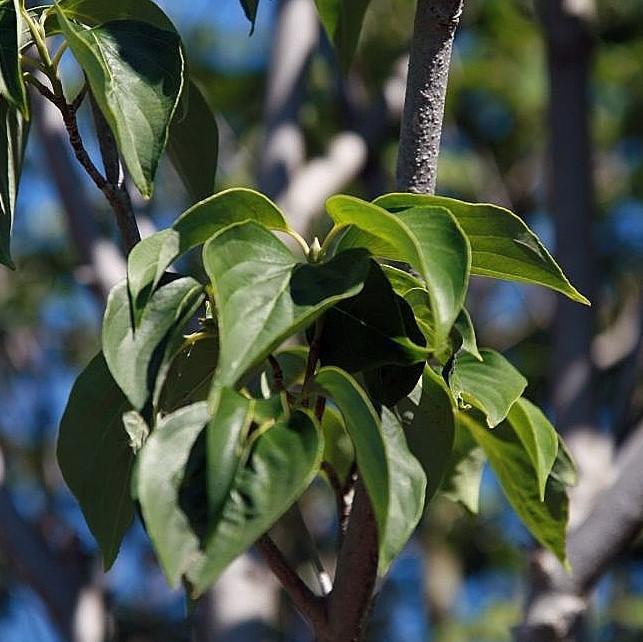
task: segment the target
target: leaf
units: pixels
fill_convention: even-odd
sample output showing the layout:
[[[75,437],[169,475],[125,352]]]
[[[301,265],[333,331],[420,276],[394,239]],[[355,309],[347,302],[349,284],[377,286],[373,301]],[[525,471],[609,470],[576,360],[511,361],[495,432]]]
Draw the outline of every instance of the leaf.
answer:
[[[440,489],[440,494],[450,500],[461,504],[473,514],[477,514],[479,510],[480,487],[486,458],[484,452],[474,439],[470,432],[464,427],[460,421],[456,421],[455,428],[453,447],[450,457],[446,463],[444,475]]]
[[[130,481],[134,455],[122,422],[123,413],[130,409],[130,405],[109,372],[103,354],[99,353],[78,377],[73,387],[61,421],[57,447],[58,462],[65,481],[79,503],[86,521],[102,552],[105,570],[109,569],[117,557],[121,541],[131,522],[134,508],[130,496]]]
[[[304,380],[308,357],[308,349],[303,346],[289,346],[278,351],[274,356],[281,370],[283,378],[282,384],[287,391],[295,386],[301,386]],[[268,398],[280,393],[280,391],[275,380],[274,372],[272,367],[268,365],[259,375],[258,388],[250,389],[254,396],[255,389],[258,395]]]
[[[10,240],[18,188],[28,134],[28,124],[20,113],[9,106],[5,99],[0,98],[0,262],[11,269],[15,267],[11,258],[10,249]]]
[[[461,344],[460,348],[470,354],[479,361],[482,361],[482,357],[478,348],[477,343],[474,326],[470,316],[466,308],[463,307],[455,323],[455,329],[461,337]]]
[[[175,26],[163,11],[151,0],[58,0],[58,5],[66,17],[89,26],[97,26],[107,22],[124,20],[144,22],[166,31],[176,31]],[[47,35],[54,35],[62,30],[58,23],[57,14],[50,10],[46,19],[45,26]]]
[[[446,197],[404,193],[383,195],[375,200],[376,204],[390,211],[400,211],[421,205],[445,207],[451,212],[463,229],[471,245],[472,255],[471,274],[541,285],[562,293],[575,301],[589,305],[589,301],[572,286],[560,268],[537,237],[520,218],[508,210],[494,205],[467,203]]]
[[[216,388],[210,398],[209,405],[212,417],[208,423],[206,435],[207,443],[207,481],[208,515],[210,520],[218,521],[225,506],[240,463],[243,443],[248,433],[253,418],[254,402],[242,396],[234,390],[227,388]]]
[[[471,403],[486,414],[488,427],[492,428],[499,424],[507,415],[514,402],[521,396],[527,384],[526,380],[515,367],[508,362],[501,354],[489,349],[483,349],[479,351],[483,361],[478,361],[474,356],[467,353],[462,353],[455,358],[452,370],[449,376],[449,385],[456,399],[461,405]]]
[[[206,242],[210,237],[233,224],[251,220],[261,224],[270,230],[288,232],[290,228],[282,213],[267,197],[250,189],[234,188],[219,193],[195,205],[178,218],[170,229],[164,230],[144,239],[133,248],[128,260],[128,274],[130,293],[134,302],[138,305],[141,293],[151,285],[155,287],[166,269],[174,260],[191,249]]]
[[[355,460],[355,453],[353,445],[345,425],[342,415],[333,407],[326,407],[322,419],[321,427],[324,438],[324,448],[323,461],[329,463],[333,468],[342,484],[346,482],[352,466]]]
[[[319,15],[330,40],[334,45],[337,51],[338,60],[343,71],[347,73],[356,50],[365,14],[371,0],[315,0]]]
[[[454,443],[455,429],[455,415],[456,409],[453,397],[444,380],[427,365],[424,369],[421,383],[409,397],[398,404],[398,409],[404,422],[405,432],[410,450],[424,469],[428,483],[426,493],[426,503],[431,500],[439,488],[447,469]]]
[[[558,437],[554,428],[539,408],[526,399],[520,398],[513,404],[507,418],[529,456],[538,480],[541,501],[544,500],[547,481],[556,460],[558,451]]]
[[[319,427],[314,417],[306,411],[296,411],[288,418],[284,418],[250,442],[250,447],[242,456],[243,464],[238,469],[219,519],[210,525],[210,531],[204,552],[191,564],[186,578],[192,586],[192,598],[200,595],[213,583],[229,563],[250,546],[278,520],[297,500],[312,481],[321,463],[323,444]]]
[[[18,0],[0,0],[0,100],[5,99],[12,108],[20,111],[23,118],[28,119],[29,113],[26,91],[19,59],[19,49],[21,34],[21,28],[20,5]]]
[[[425,361],[428,355],[424,339],[406,302],[396,294],[378,264],[371,259],[368,275],[363,289],[354,297],[341,302],[328,311],[324,318],[323,328],[320,340],[320,358],[323,365],[334,365],[349,372],[355,372],[388,364],[407,365]]]
[[[425,364],[424,362],[409,366],[388,365],[363,372],[363,379],[370,398],[376,402],[390,408],[394,407],[400,400],[408,396],[413,390],[421,377]]]
[[[463,423],[483,449],[509,502],[523,522],[538,541],[553,552],[562,563],[566,564],[565,536],[568,519],[568,500],[564,487],[551,477],[546,486],[544,501],[540,499],[540,492],[538,479],[528,452],[509,421],[504,421],[493,430],[489,430],[480,419],[471,415],[460,414]]]
[[[187,113],[183,116],[176,112],[170,126],[167,150],[172,163],[185,186],[192,200],[196,202],[212,196],[215,190],[215,180],[218,156],[218,130],[216,121],[213,113],[198,87],[190,80],[187,89]]]
[[[251,36],[254,31],[255,24],[258,10],[259,0],[239,0],[247,19],[251,22]]]
[[[551,478],[558,482],[562,485],[568,487],[574,487],[578,482],[578,474],[576,465],[573,458],[561,436],[558,434],[558,446],[557,455],[551,473]]]
[[[385,532],[379,547],[378,574],[384,575],[393,561],[402,550],[413,533],[422,516],[424,508],[427,479],[423,469],[408,447],[403,429],[394,414],[385,407],[382,411],[382,433],[385,442],[389,474],[389,496],[388,513]]]
[[[218,358],[218,335],[210,332],[201,332],[188,336],[179,350],[171,360],[157,406],[158,411],[164,413],[170,413],[182,407],[207,399]]]
[[[115,137],[120,152],[135,185],[144,197],[149,198],[152,194],[154,178],[160,157],[167,143],[169,127],[178,103],[182,88],[184,64],[180,38],[175,31],[164,30],[145,22],[129,20],[116,20],[88,29],[69,20],[59,6],[55,5],[59,23],[67,43],[84,72],[97,103]]]
[[[326,205],[329,214],[338,227],[351,226],[338,244],[337,252],[356,247],[362,247],[368,250],[375,256],[392,260],[403,261],[411,265],[423,278],[430,297],[438,344],[447,337],[463,305],[469,279],[470,250],[466,239],[455,220],[445,208],[414,208],[395,216],[374,205],[353,197],[340,195],[329,198]]]
[[[181,331],[185,315],[191,315],[202,301],[202,286],[193,279],[186,277],[171,282],[156,291],[145,308],[135,333],[132,329],[132,312],[125,280],[113,287],[108,298],[103,324],[102,341],[104,354],[111,373],[136,410],[142,410],[153,391],[157,373],[160,366],[158,350],[179,323]]]
[[[352,439],[358,469],[370,499],[376,519],[381,547],[386,528],[389,508],[390,478],[386,448],[380,420],[365,393],[351,376],[338,368],[330,366],[319,369],[315,379],[315,384],[322,394],[326,395],[336,404],[343,416],[347,432]]]
[[[357,294],[363,286],[367,275],[368,261],[366,254],[359,251],[339,254],[327,262],[318,264],[299,264],[290,250],[266,228],[253,222],[246,222],[228,228],[213,238],[204,246],[203,255],[204,265],[214,287],[217,307],[220,337],[220,355],[216,375],[217,385],[233,387],[244,373],[261,362],[287,338],[308,325],[335,303]]]
[[[176,586],[192,558],[198,553],[199,541],[191,528],[187,517],[179,507],[179,490],[192,447],[209,420],[208,403],[201,402],[181,409],[160,420],[143,447],[137,459],[136,485],[146,529],[153,543],[162,569],[170,585]]]
[[[124,413],[122,417],[123,426],[129,438],[129,445],[135,455],[139,452],[149,435],[150,431],[145,419],[137,411],[131,410]]]

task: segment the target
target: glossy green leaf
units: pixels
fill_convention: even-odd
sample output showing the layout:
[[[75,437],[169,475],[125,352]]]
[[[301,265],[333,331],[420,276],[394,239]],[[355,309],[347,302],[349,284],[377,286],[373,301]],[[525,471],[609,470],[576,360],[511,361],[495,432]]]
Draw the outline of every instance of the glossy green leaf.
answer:
[[[124,20],[146,22],[160,29],[168,31],[175,31],[175,27],[171,21],[156,3],[151,0],[58,0],[58,4],[67,18],[92,27],[113,21]],[[49,11],[45,24],[47,35],[53,35],[60,32],[60,28],[55,11]]]
[[[548,479],[543,502],[541,499],[539,482],[530,457],[521,440],[507,420],[503,422],[492,431],[484,424],[484,419],[461,413],[461,419],[463,423],[483,449],[509,502],[523,522],[538,541],[553,552],[562,562],[566,563],[565,541],[568,518],[568,500],[564,487],[554,479]]]
[[[216,388],[208,403],[212,415],[207,428],[207,481],[208,515],[210,520],[218,521],[227,501],[229,493],[239,467],[242,454],[243,443],[248,433],[253,418],[254,402],[229,388]]]
[[[187,111],[184,115],[177,110],[170,126],[167,150],[173,165],[185,186],[192,201],[197,202],[212,196],[215,191],[215,180],[218,157],[218,129],[214,115],[202,93],[196,85],[190,81],[187,90]]]
[[[192,597],[198,596],[214,582],[227,565],[250,546],[278,520],[297,500],[312,481],[319,467],[323,450],[323,442],[320,429],[314,417],[306,411],[296,411],[288,418],[284,418],[254,439],[250,440],[249,448],[242,454],[242,464],[238,468],[219,518],[211,524],[204,552],[196,557],[187,572],[187,580],[192,586]]]
[[[134,456],[122,419],[123,413],[130,409],[130,405],[109,372],[103,356],[100,352],[79,376],[74,385],[61,421],[57,447],[58,462],[65,481],[79,503],[86,521],[102,552],[105,569],[110,568],[117,557],[121,541],[131,522],[134,508],[130,495],[130,479]]]
[[[588,300],[573,287],[549,253],[537,237],[519,217],[504,208],[486,204],[472,204],[445,197],[405,193],[385,195],[375,200],[376,204],[390,211],[401,211],[421,205],[445,207],[451,212],[463,229],[471,245],[472,255],[471,272],[478,275],[541,285],[563,293],[571,299],[589,305]]]
[[[169,128],[182,91],[184,63],[180,39],[176,32],[161,29],[146,22],[126,20],[116,20],[88,29],[68,19],[61,8],[56,4],[58,20],[67,43],[84,72],[97,103],[114,135],[121,155],[137,188],[144,197],[150,197],[159,159],[167,143]]]
[[[472,354],[462,353],[456,357],[449,378],[449,385],[455,397],[461,405],[471,404],[485,413],[489,427],[492,428],[499,424],[507,415],[514,402],[521,396],[527,384],[526,380],[515,367],[500,354],[490,349],[481,349],[480,354],[483,361],[478,361]]]
[[[554,428],[539,408],[526,399],[520,398],[513,404],[507,418],[529,456],[538,480],[540,495],[540,499],[544,500],[547,481],[556,460],[558,451],[558,437]]]
[[[347,431],[353,442],[358,470],[370,499],[376,519],[381,547],[383,534],[386,533],[387,517],[389,508],[390,480],[386,447],[380,420],[366,394],[349,374],[335,367],[325,367],[320,369],[315,378],[315,384],[319,390],[336,404],[343,416]]]
[[[170,585],[177,586],[193,557],[198,554],[199,540],[191,527],[187,516],[179,507],[179,490],[192,448],[209,419],[208,402],[200,402],[181,409],[167,416],[159,421],[138,456],[136,473],[137,495],[140,502],[146,529],[153,543],[162,569]]]
[[[382,265],[381,267],[394,290],[398,294],[404,298],[408,292],[415,289],[426,289],[423,281],[411,274],[403,270],[387,265]]]
[[[28,118],[29,113],[26,92],[19,60],[19,48],[21,33],[20,5],[18,0],[0,0],[0,99],[6,100],[12,108],[21,111],[23,118]]]
[[[354,247],[362,247],[368,250],[375,256],[409,263],[424,279],[430,296],[438,343],[447,337],[463,305],[469,280],[470,249],[465,236],[455,220],[445,208],[433,207],[408,209],[396,216],[377,206],[353,197],[338,195],[327,200],[327,211],[338,227],[350,226],[338,245],[338,252]]]
[[[104,354],[111,373],[134,407],[140,411],[145,405],[153,392],[157,374],[161,364],[158,350],[163,348],[163,343],[183,320],[186,314],[191,314],[201,302],[203,287],[193,279],[186,277],[174,281],[162,287],[154,293],[144,310],[136,331],[132,331],[132,313],[127,288],[127,284],[124,280],[113,288],[108,299],[103,324],[102,341]]]
[[[455,432],[455,415],[456,409],[453,397],[442,377],[435,373],[430,366],[425,366],[421,382],[409,397],[398,404],[398,409],[404,422],[404,428],[410,450],[420,463],[425,472],[428,482],[425,501],[430,501],[437,491],[446,472],[453,448]]]
[[[164,413],[170,413],[182,407],[207,399],[211,383],[218,360],[218,335],[210,332],[200,332],[186,337],[178,352],[172,357],[159,398],[157,405],[157,411]]]
[[[14,269],[10,251],[10,240],[20,177],[28,133],[28,124],[20,113],[11,107],[4,99],[0,98],[0,263]]]
[[[388,513],[385,532],[379,547],[378,573],[383,575],[404,547],[413,533],[423,514],[427,484],[427,478],[422,467],[409,449],[404,431],[393,412],[385,408],[382,411],[382,433],[385,443],[389,474],[389,498]]]
[[[485,453],[472,436],[468,429],[464,427],[460,421],[456,421],[452,452],[446,463],[444,475],[440,489],[440,494],[453,502],[459,503],[472,513],[476,515],[479,511],[480,490],[486,458]]]
[[[345,484],[355,459],[355,453],[353,445],[347,430],[341,413],[331,406],[326,408],[323,416],[321,425],[324,438],[324,448],[323,461],[331,465],[341,483]]]
[[[204,246],[203,259],[206,270],[214,286],[221,342],[219,362],[216,375],[217,385],[233,387],[244,373],[261,362],[287,338],[311,323],[328,308],[339,301],[356,295],[363,287],[368,271],[368,256],[360,251],[342,253],[323,264],[299,264],[291,251],[266,228],[253,222],[246,222],[228,228],[213,238]]]
[[[319,15],[330,40],[335,46],[340,65],[345,72],[349,69],[357,47],[364,17],[371,0],[315,0]]]
[[[425,361],[429,355],[423,336],[417,326],[407,303],[395,292],[378,264],[371,260],[367,279],[362,290],[354,297],[341,302],[328,311],[324,318],[323,330],[320,339],[320,358],[323,365],[334,365],[352,373],[389,364],[406,365]]]
[[[195,205],[179,217],[170,229],[164,230],[144,239],[133,248],[128,260],[128,275],[130,292],[133,300],[137,302],[142,292],[151,285],[156,286],[167,267],[177,258],[191,249],[206,242],[210,237],[233,224],[248,221],[254,221],[272,230],[286,232],[290,229],[282,213],[267,197],[250,189],[234,188],[219,193]]]

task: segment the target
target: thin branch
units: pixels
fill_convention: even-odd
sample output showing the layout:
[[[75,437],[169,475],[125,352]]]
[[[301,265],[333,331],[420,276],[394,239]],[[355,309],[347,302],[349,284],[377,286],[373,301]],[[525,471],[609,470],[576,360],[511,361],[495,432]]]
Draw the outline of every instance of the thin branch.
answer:
[[[463,7],[463,0],[418,0],[411,48],[406,96],[402,121],[397,171],[398,188],[402,190],[434,194],[437,175],[437,165],[453,40]]]
[[[316,632],[325,630],[327,626],[327,619],[325,599],[317,596],[312,592],[290,565],[281,552],[268,535],[264,535],[257,541],[256,546],[269,567],[284,587],[296,607],[314,628]]]

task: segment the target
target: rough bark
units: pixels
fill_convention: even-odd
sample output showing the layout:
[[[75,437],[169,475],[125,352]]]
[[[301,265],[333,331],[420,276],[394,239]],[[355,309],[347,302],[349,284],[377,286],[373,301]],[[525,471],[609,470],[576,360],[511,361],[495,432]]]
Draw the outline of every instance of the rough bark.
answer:
[[[463,7],[463,0],[418,0],[411,48],[406,96],[402,122],[397,171],[397,183],[400,190],[432,194],[435,190],[437,175],[437,165],[453,41]]]

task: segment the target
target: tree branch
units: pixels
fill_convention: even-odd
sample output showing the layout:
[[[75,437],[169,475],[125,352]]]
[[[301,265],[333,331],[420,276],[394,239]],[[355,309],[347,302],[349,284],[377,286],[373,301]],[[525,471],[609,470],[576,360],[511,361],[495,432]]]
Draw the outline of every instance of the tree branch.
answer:
[[[463,0],[418,0],[411,48],[406,96],[402,121],[397,170],[397,183],[400,190],[432,194],[436,190],[437,166],[453,40],[463,8]]]
[[[327,620],[325,600],[315,595],[308,587],[290,565],[284,556],[268,535],[264,535],[256,543],[257,548],[268,565],[285,589],[296,607],[312,626],[316,632],[325,630],[327,626]]]

